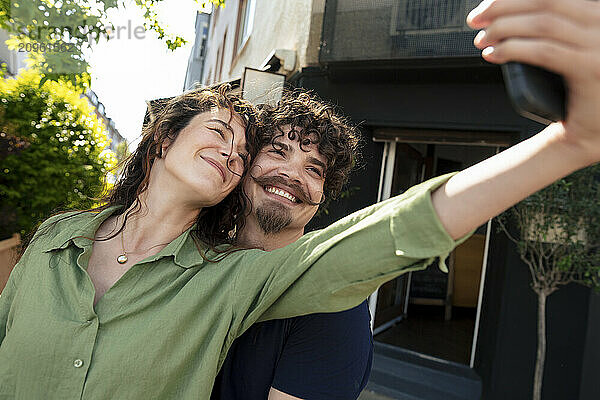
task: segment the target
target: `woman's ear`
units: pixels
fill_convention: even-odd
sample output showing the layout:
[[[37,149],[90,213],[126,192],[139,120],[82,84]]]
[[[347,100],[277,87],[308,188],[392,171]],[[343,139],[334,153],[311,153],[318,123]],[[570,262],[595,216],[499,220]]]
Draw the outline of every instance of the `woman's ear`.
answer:
[[[156,150],[156,154],[158,158],[162,158],[165,157],[168,150],[172,142],[171,138],[165,137],[157,146]],[[157,138],[154,139],[158,142]]]
[[[171,142],[169,139],[165,139],[161,145],[160,148],[161,153],[160,156],[161,158],[165,156],[166,156],[168,150],[170,146]]]

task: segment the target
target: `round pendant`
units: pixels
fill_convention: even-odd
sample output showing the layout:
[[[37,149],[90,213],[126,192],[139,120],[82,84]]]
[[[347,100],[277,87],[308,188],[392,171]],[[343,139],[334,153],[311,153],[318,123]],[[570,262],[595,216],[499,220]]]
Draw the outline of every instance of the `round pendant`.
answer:
[[[117,262],[120,264],[125,264],[128,260],[128,258],[126,254],[123,254],[117,257]]]

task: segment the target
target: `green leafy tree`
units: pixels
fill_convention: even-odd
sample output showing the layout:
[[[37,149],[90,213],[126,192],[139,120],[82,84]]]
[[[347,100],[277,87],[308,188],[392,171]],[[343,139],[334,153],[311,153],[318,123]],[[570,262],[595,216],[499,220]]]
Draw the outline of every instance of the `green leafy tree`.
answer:
[[[533,400],[540,400],[541,396],[546,352],[546,310],[547,298],[562,286],[571,283],[577,283],[600,290],[600,163],[569,176],[532,195],[506,212],[498,218],[501,228],[517,246],[520,257],[529,269],[532,281],[531,287],[538,297],[538,317],[537,330],[538,342],[533,387]],[[507,228],[511,222],[516,228],[516,234]]]
[[[11,36],[8,42],[10,49],[29,51],[29,65],[38,69],[43,74],[42,83],[46,80],[68,79],[76,86],[79,82],[76,77],[86,73],[88,65],[83,52],[84,48],[91,47],[103,37],[107,37],[115,29],[108,16],[108,10],[126,7],[126,2],[122,0],[63,0],[59,1],[47,0],[0,0],[0,28],[7,30]],[[184,38],[169,34],[161,24],[156,9],[163,0],[132,0],[143,11],[145,20],[144,26],[146,30],[154,31],[170,50],[174,50],[186,43]],[[213,0],[207,1],[195,0],[200,4],[212,3],[218,6],[223,6],[226,0]]]
[[[35,71],[26,70],[15,79],[0,79],[0,219],[0,237],[6,237],[16,232],[27,233],[40,220],[47,217],[57,208],[84,209],[92,206],[104,188],[104,177],[109,169],[115,165],[115,155],[108,149],[109,141],[105,133],[105,127],[95,114],[93,109],[80,90],[69,82],[47,82],[40,86],[40,76]]]

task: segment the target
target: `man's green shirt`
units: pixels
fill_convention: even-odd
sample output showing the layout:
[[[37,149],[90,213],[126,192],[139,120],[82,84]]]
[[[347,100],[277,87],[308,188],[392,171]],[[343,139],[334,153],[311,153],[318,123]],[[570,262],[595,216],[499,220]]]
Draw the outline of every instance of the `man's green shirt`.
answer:
[[[457,244],[445,231],[433,209],[429,192],[450,178],[445,176],[421,184],[399,196],[359,211],[322,230],[309,233],[287,247],[273,251],[249,250],[234,252],[218,262],[205,262],[188,230],[156,254],[133,266],[93,305],[95,290],[86,271],[96,229],[116,208],[97,213],[83,213],[66,218],[54,217],[44,223],[12,274],[0,299],[0,399],[208,399],[216,375],[232,341],[257,321],[282,318],[317,312],[333,312],[348,309],[360,303],[381,284],[407,271],[423,269],[439,256],[443,259]]]

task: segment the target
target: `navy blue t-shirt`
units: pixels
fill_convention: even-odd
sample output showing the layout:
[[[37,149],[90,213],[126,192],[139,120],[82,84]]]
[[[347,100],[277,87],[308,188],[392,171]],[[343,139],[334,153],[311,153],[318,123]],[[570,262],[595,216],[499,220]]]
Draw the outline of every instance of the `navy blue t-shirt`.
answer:
[[[373,342],[370,326],[370,316],[367,303],[365,302],[354,308],[343,312],[313,314],[286,319],[266,321],[254,325],[240,337],[234,341],[215,383],[211,397],[212,400],[266,400],[271,387],[297,397],[309,400],[327,399],[332,400],[338,399],[343,400],[356,399],[368,381],[373,357]]]

